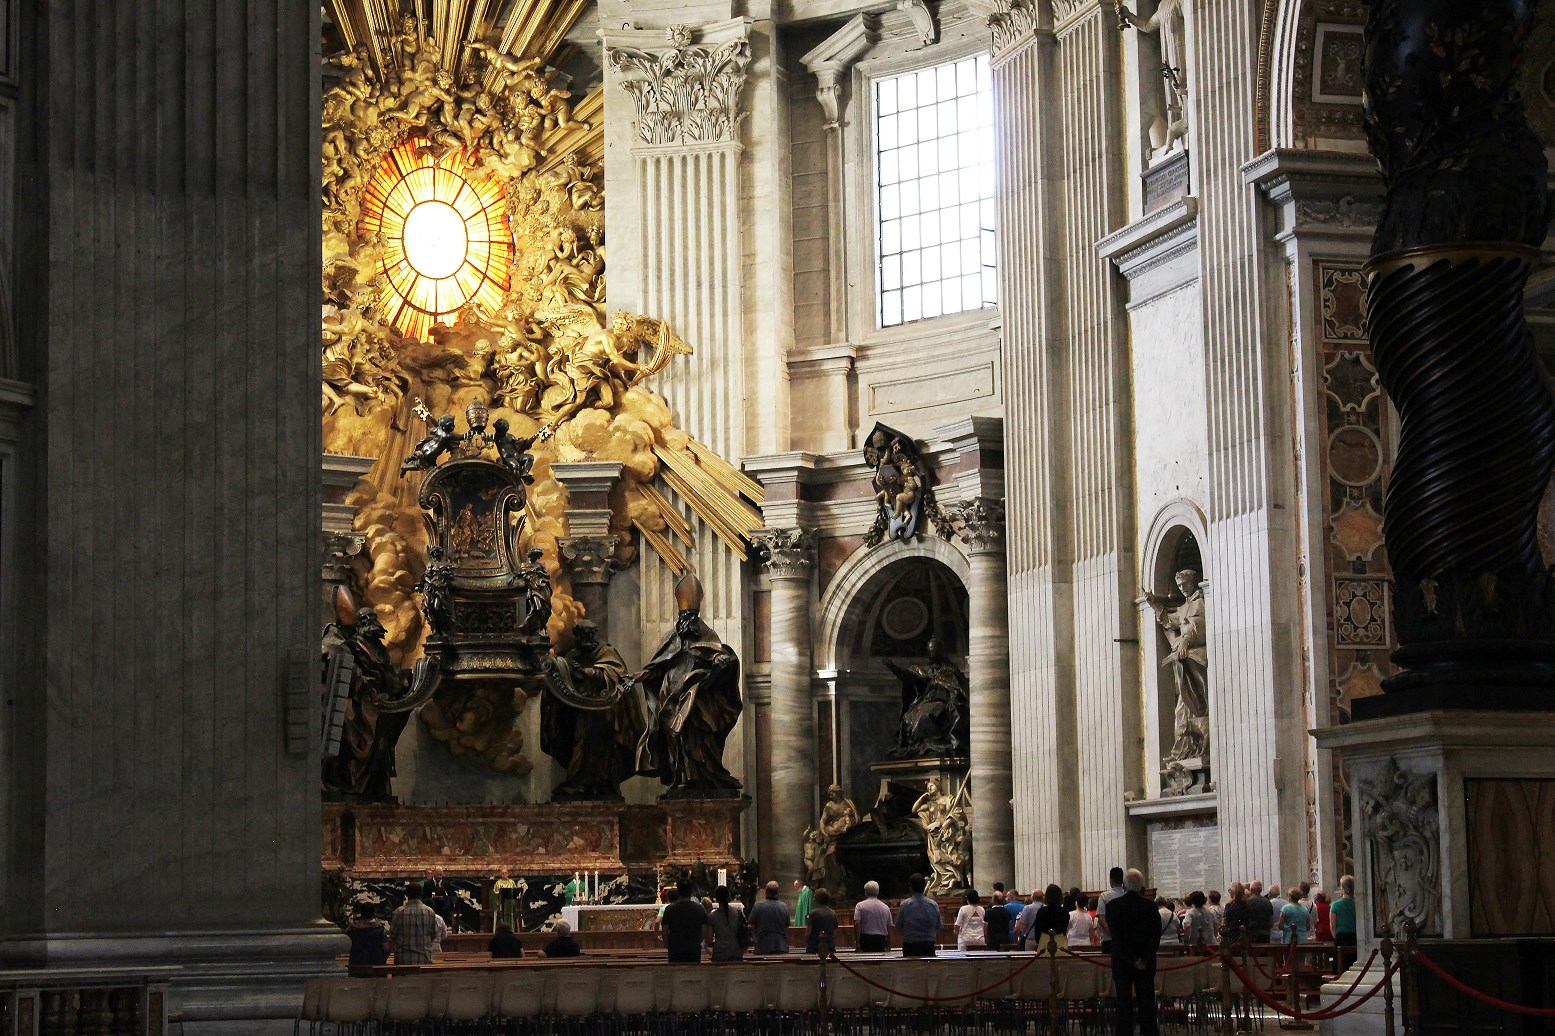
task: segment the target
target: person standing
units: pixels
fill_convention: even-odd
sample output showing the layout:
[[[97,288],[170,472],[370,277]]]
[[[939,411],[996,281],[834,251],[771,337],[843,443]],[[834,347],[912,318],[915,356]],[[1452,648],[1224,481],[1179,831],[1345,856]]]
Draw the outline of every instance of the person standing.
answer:
[[[1335,941],[1331,925],[1331,906],[1328,896],[1325,892],[1319,890],[1312,893],[1313,903],[1313,935],[1314,941],[1329,943]]]
[[[1112,867],[1109,872],[1110,888],[1099,897],[1099,904],[1096,918],[1101,935],[1101,947],[1104,952],[1110,952],[1110,932],[1107,920],[1107,909],[1112,901],[1124,894],[1124,870],[1120,867]]]
[[[732,902],[728,888],[720,884],[713,893],[718,905],[711,912],[709,921],[714,937],[710,960],[716,962],[736,961],[743,958],[745,947],[742,943],[741,934],[746,928],[743,905],[737,902]]]
[[[1337,949],[1337,964],[1341,973],[1356,959],[1356,906],[1354,897],[1355,879],[1350,874],[1340,878],[1340,895],[1332,904],[1330,910],[1330,924]]]
[[[1158,1036],[1155,995],[1156,956],[1162,927],[1159,911],[1143,894],[1144,885],[1142,873],[1131,868],[1123,877],[1123,894],[1113,897],[1106,905],[1106,922],[1109,936],[1116,1006],[1116,1036],[1132,1036],[1137,1011],[1140,1036]]]
[[[1206,896],[1200,891],[1195,891],[1188,896],[1188,908],[1182,918],[1182,930],[1183,942],[1192,952],[1207,952],[1216,942],[1216,924],[1214,916],[1206,904]]]
[[[765,898],[753,906],[750,919],[755,935],[754,952],[758,954],[780,954],[789,952],[788,934],[790,922],[789,908],[779,898],[779,884],[775,881],[769,881],[765,887]]]
[[[687,880],[677,883],[675,901],[667,905],[659,921],[659,926],[669,962],[693,963],[700,962],[704,935],[711,936],[708,914],[700,902],[695,901],[691,884]]]
[[[803,927],[807,925],[809,914],[812,908],[814,893],[808,885],[796,879],[794,886],[796,893],[796,900],[791,923],[796,927]]]
[[[985,918],[985,910],[980,904],[980,896],[976,889],[969,889],[965,895],[965,903],[959,910],[954,923],[958,950],[983,949],[987,947],[987,932]]]
[[[1248,945],[1268,943],[1271,929],[1275,926],[1275,912],[1272,904],[1262,893],[1260,884],[1255,882],[1251,893],[1247,896],[1244,917]]]
[[[941,918],[939,904],[924,894],[927,883],[923,875],[913,873],[908,881],[913,894],[898,907],[896,924],[902,933],[902,949],[904,957],[935,957],[937,936],[941,925]]]
[[[872,880],[864,884],[865,899],[855,905],[853,914],[858,952],[883,952],[889,950],[889,932],[892,920],[890,907],[879,899],[879,883]]]
[[[991,896],[992,903],[986,910],[984,916],[987,949],[994,951],[1003,950],[1010,941],[1011,919],[1005,903],[1003,890],[996,890]]]
[[[1176,946],[1182,944],[1182,931],[1173,901],[1165,897],[1158,897],[1155,901],[1161,927],[1161,936],[1158,945]]]
[[[1066,934],[1066,943],[1071,950],[1088,949],[1094,947],[1099,939],[1099,930],[1096,919],[1090,911],[1098,907],[1098,899],[1092,896],[1088,901],[1077,900],[1075,909],[1070,912]]]
[[[354,906],[352,922],[346,933],[351,943],[348,960],[348,967],[360,967],[381,966],[387,964],[389,944],[388,934],[377,921],[375,908],[370,902]]]
[[[437,929],[438,916],[423,901],[423,889],[420,883],[411,882],[406,891],[406,901],[391,914],[390,935],[395,964],[433,964],[432,952]]]
[[[1287,944],[1308,942],[1311,938],[1311,918],[1305,907],[1301,906],[1300,899],[1302,894],[1299,887],[1293,886],[1288,890],[1286,903],[1280,909],[1280,925],[1283,937],[1282,941]]]
[[[806,953],[814,955],[826,955],[835,951],[835,937],[838,924],[838,917],[831,905],[831,896],[827,889],[821,888],[814,891],[813,901],[814,905],[809,914]]]
[[[1044,950],[1043,936],[1063,937],[1067,933],[1069,916],[1063,905],[1063,891],[1057,884],[1049,884],[1043,892],[1042,905],[1038,907],[1034,895],[1033,904],[1024,909],[1014,937],[1021,943],[1030,940],[1038,951]]]
[[[1224,916],[1224,912],[1221,901],[1221,893],[1217,890],[1211,890],[1207,895],[1207,909],[1211,915],[1212,921],[1212,932],[1217,933],[1221,931]]]
[[[1221,941],[1233,946],[1242,944],[1246,940],[1247,926],[1247,902],[1244,886],[1239,882],[1233,882],[1228,889],[1228,901],[1223,910],[1218,929]]]

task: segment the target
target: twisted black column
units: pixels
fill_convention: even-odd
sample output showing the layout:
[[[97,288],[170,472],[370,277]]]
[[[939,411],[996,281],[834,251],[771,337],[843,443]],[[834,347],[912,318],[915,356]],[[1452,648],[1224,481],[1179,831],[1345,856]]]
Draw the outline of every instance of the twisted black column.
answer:
[[[1386,181],[1385,207],[1367,268],[1369,333],[1380,378],[1402,417],[1399,450],[1384,503],[1385,536],[1394,575],[1394,613],[1402,672],[1385,683],[1391,697],[1364,711],[1406,708],[1555,705],[1555,593],[1535,539],[1537,510],[1555,464],[1555,397],[1544,379],[1523,314],[1523,289],[1551,216],[1544,154],[1526,119],[1514,82],[1518,55],[1536,0],[1374,0],[1367,27],[1367,130]]]

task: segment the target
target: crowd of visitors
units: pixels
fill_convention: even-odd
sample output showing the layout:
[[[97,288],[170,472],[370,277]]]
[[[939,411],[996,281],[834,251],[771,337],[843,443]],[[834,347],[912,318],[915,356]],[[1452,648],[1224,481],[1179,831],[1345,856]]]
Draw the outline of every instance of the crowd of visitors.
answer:
[[[1299,944],[1314,942],[1334,944],[1340,970],[1354,961],[1356,940],[1354,878],[1345,875],[1334,897],[1304,881],[1285,889],[1259,881],[1231,883],[1223,900],[1220,890],[1195,890],[1180,898],[1146,898],[1143,874],[1112,867],[1108,889],[1098,896],[1053,884],[1032,891],[1029,901],[997,882],[986,904],[977,889],[967,890],[950,928],[957,950],[1045,949],[1051,941],[1063,948],[1111,954],[1121,1011],[1138,1012],[1141,1029],[1149,1034],[1151,998],[1131,994],[1153,982],[1155,952],[1164,945],[1206,954],[1224,942]],[[669,962],[737,961],[748,952],[764,955],[789,953],[791,926],[806,928],[805,953],[826,954],[836,949],[839,920],[829,889],[801,886],[795,912],[780,897],[780,883],[771,880],[750,912],[721,885],[710,900],[698,900],[688,881],[669,889],[657,924]],[[352,966],[396,964],[432,963],[448,927],[429,903],[429,888],[413,881],[385,930],[370,903],[355,908],[347,931]],[[879,883],[868,881],[853,908],[854,944],[859,952],[886,952],[896,929],[904,956],[934,956],[942,935],[941,902],[925,894],[926,878],[914,874],[908,882],[912,893],[894,910],[881,898]],[[487,947],[492,959],[523,957],[523,945],[509,922],[499,921]],[[543,952],[546,957],[578,956],[583,949],[565,921],[556,922]]]

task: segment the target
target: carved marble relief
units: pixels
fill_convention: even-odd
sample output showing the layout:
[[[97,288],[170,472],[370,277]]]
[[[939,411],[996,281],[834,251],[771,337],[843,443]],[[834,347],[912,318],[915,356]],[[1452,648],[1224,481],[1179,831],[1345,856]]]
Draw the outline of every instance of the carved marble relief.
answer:
[[[1396,760],[1388,759],[1375,774],[1359,778],[1364,829],[1371,856],[1371,898],[1375,927],[1400,937],[1405,921],[1413,923],[1422,934],[1440,931],[1441,871],[1441,838],[1436,771],[1414,774],[1400,768]]]
[[[1381,693],[1381,680],[1395,671],[1388,656],[1396,642],[1390,619],[1389,568],[1382,528],[1382,506],[1392,448],[1385,401],[1371,357],[1364,324],[1364,291],[1359,266],[1325,262],[1316,265],[1319,362],[1322,366],[1324,398],[1319,441],[1325,443],[1323,467],[1327,480],[1327,567],[1332,580],[1328,592],[1330,698],[1329,723],[1347,723],[1355,698]],[[1333,809],[1340,818],[1338,874],[1354,871],[1353,831],[1349,776],[1342,762],[1335,760]]]
[[[735,142],[738,126],[745,113],[739,103],[751,54],[748,41],[743,37],[715,45],[697,45],[695,29],[677,24],[666,31],[667,48],[651,52],[632,48],[611,48],[607,55],[612,70],[623,77],[622,88],[633,98],[637,115],[636,126],[641,142],[652,145]]]

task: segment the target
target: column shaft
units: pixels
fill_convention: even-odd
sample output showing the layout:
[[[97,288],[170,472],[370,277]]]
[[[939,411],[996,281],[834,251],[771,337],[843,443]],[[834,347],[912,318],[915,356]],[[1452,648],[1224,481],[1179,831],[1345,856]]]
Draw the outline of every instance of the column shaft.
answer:
[[[968,676],[970,685],[971,789],[975,887],[986,889],[998,880],[1012,885],[1015,876],[1013,835],[1008,604],[1005,551],[1000,547],[973,551],[970,559]]]
[[[772,861],[762,861],[768,875],[786,886],[794,879],[803,877],[802,840],[804,831],[816,818],[817,761],[813,694],[812,690],[809,576],[808,569],[802,574],[771,577],[771,711]]]

